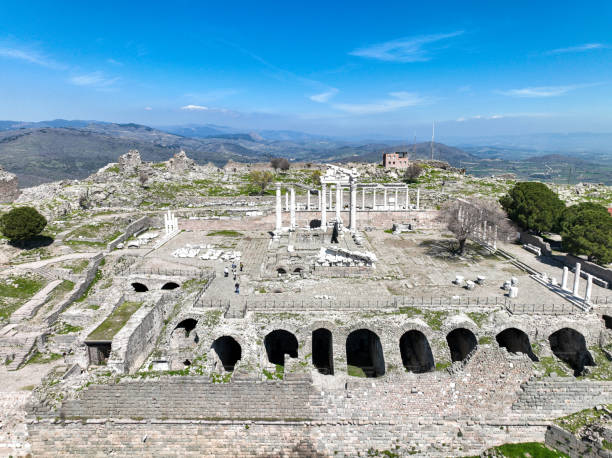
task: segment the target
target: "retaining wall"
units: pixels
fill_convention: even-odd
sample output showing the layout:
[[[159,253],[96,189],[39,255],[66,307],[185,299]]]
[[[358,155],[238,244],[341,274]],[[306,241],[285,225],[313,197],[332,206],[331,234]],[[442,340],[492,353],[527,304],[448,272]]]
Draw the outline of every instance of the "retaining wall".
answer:
[[[612,451],[604,450],[598,443],[585,442],[569,432],[562,429],[554,425],[548,427],[545,436],[545,443],[549,446],[562,452],[572,457],[580,456],[589,457],[601,457],[612,458]]]
[[[107,244],[106,251],[109,252],[116,248],[118,244],[123,242],[137,232],[149,227],[153,226],[153,219],[149,216],[145,216],[129,224],[121,235]]]

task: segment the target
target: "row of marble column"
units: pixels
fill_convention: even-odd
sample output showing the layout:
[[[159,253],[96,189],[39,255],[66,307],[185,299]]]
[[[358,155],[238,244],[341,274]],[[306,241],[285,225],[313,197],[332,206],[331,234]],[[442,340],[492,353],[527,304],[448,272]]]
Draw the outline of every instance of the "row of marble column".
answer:
[[[573,285],[571,290],[567,286],[569,274],[569,270],[567,266],[563,268],[562,281],[561,287],[564,291],[571,292],[573,296],[577,298],[582,299],[586,302],[590,302],[592,294],[592,290],[593,276],[587,273],[587,284],[584,298],[579,295],[579,291],[581,272],[581,263],[576,263]]]
[[[401,210],[400,199],[400,194],[403,193],[405,197],[405,210],[411,209],[410,188],[373,188],[361,187],[361,210],[366,210],[366,192],[371,190],[372,202],[372,209],[394,211]],[[321,226],[325,230],[327,223],[327,211],[335,211],[336,221],[341,221],[341,212],[344,208],[344,186],[337,184],[329,186],[329,204],[327,200],[327,184],[323,182],[321,190],[317,190],[317,207],[313,208],[311,204],[311,192],[307,193],[306,210],[321,210]],[[354,231],[356,227],[356,219],[358,192],[356,184],[352,181],[348,186],[349,194],[349,229]],[[285,211],[290,211],[290,229],[296,228],[295,211],[296,213],[295,192],[294,187],[285,193]],[[276,231],[282,230],[282,213],[283,209],[281,187],[279,183],[276,188]],[[420,210],[420,189],[416,190],[415,210]],[[377,205],[376,198],[377,191],[382,191],[382,205]],[[395,192],[395,197],[391,206],[390,203],[389,194]],[[335,190],[335,200],[333,195]]]

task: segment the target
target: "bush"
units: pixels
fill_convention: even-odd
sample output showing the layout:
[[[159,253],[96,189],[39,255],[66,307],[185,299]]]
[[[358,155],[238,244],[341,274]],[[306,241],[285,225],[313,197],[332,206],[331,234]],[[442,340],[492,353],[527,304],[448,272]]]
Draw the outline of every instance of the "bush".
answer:
[[[46,218],[42,215],[33,207],[19,207],[11,210],[0,218],[0,230],[4,236],[8,238],[12,241],[20,241],[32,238],[40,234],[47,224]]]
[[[405,171],[403,178],[406,183],[415,183],[423,171],[423,167],[418,164],[413,162],[409,165]]]
[[[285,171],[289,170],[290,166],[290,163],[288,159],[284,158],[272,158],[270,162],[271,166],[276,170],[281,169],[279,170]]]

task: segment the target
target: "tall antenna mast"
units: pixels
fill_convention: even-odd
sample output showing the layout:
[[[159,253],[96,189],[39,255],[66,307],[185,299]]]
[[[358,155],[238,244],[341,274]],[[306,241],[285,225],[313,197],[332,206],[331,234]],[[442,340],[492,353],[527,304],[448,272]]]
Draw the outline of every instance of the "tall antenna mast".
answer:
[[[433,121],[432,124],[432,132],[431,151],[431,160],[435,159],[434,158],[434,147],[435,129],[435,121]]]

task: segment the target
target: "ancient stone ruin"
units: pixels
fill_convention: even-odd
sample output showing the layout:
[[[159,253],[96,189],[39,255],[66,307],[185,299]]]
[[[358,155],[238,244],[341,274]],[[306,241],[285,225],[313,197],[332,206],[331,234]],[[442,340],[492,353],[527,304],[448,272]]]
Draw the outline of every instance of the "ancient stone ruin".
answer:
[[[5,170],[0,165],[0,203],[7,203],[12,202],[18,198],[19,194],[18,180],[16,175],[9,172]]]

